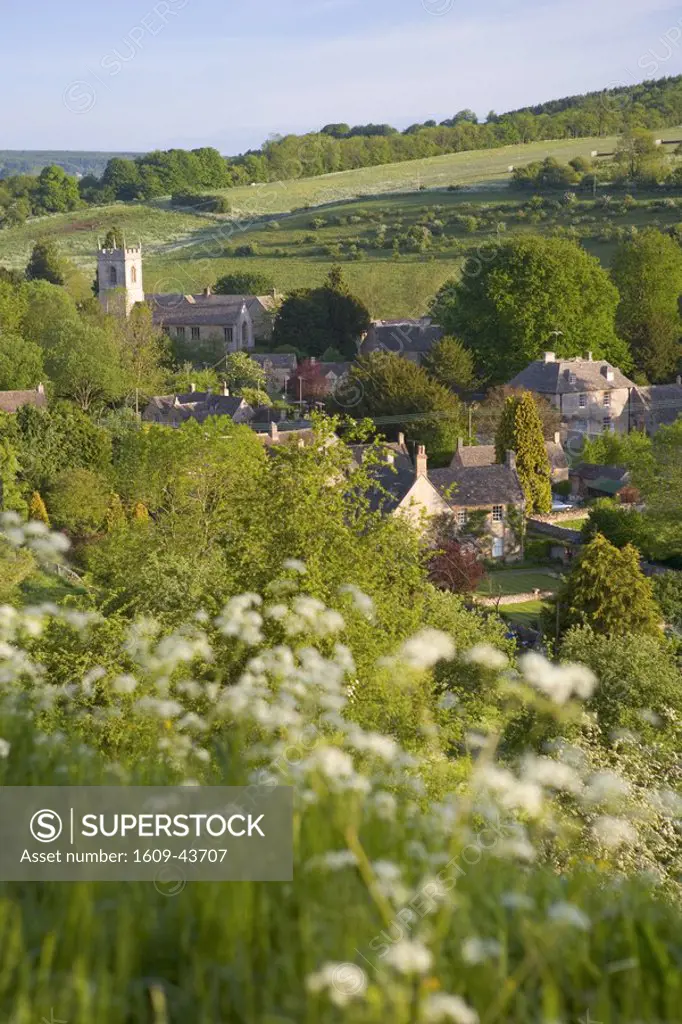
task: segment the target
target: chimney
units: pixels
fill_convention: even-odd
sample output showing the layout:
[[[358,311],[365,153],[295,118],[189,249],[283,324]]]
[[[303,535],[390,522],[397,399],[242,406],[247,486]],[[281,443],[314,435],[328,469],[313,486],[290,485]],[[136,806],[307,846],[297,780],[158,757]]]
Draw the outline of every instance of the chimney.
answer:
[[[271,422],[269,426],[269,435],[270,439],[274,442],[279,442],[279,432],[277,424],[275,422]]]
[[[212,290],[210,286],[208,286],[204,289],[203,293],[205,297],[208,297],[212,295]]]
[[[44,385],[41,381],[37,386],[36,390],[39,395],[45,395],[45,390]],[[678,384],[679,382],[679,377],[678,379]]]
[[[614,379],[614,373],[613,369],[609,364],[605,364],[601,369],[601,374],[605,377],[607,381],[612,382]]]
[[[190,391],[191,393],[195,393],[196,391],[196,385],[195,383],[191,383],[190,386]]]
[[[511,470],[516,471],[516,455],[514,451],[508,450],[506,453],[506,466]]]
[[[404,433],[400,432],[399,434],[398,432],[398,443],[401,447],[405,448],[405,437]],[[678,381],[679,383],[679,378]]]
[[[415,463],[415,473],[417,477],[423,476],[427,476],[428,463],[426,449],[424,445],[419,445],[416,450]]]
[[[588,351],[587,354],[587,361],[592,362],[593,360],[593,355],[592,351]]]
[[[554,441],[555,445],[561,445],[561,434],[558,430],[554,435]]]
[[[554,352],[544,352],[544,363],[552,363],[556,361],[556,357]]]
[[[222,393],[223,397],[229,397],[230,395],[230,391],[227,382],[223,381],[222,388]]]

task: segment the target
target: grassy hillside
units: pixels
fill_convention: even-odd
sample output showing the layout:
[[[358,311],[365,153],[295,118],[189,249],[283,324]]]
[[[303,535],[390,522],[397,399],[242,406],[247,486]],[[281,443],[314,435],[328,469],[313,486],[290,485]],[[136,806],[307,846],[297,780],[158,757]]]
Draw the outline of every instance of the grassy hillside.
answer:
[[[508,189],[509,167],[551,155],[566,161],[577,155],[613,151],[617,139],[583,139],[450,155],[311,178],[228,190],[234,212],[223,217],[171,210],[167,200],[104,207],[31,220],[23,226],[0,232],[0,266],[24,267],[35,237],[46,236],[56,239],[64,253],[89,274],[94,271],[96,242],[113,224],[119,224],[130,241],[141,240],[145,251],[145,286],[148,291],[198,291],[231,269],[266,271],[281,291],[320,283],[334,262],[343,262],[346,279],[375,316],[419,315],[443,281],[458,272],[469,251],[503,234],[523,231],[560,232],[576,238],[608,265],[616,242],[630,228],[653,224],[663,227],[682,221],[682,212],[674,201],[663,206],[657,193],[637,193],[635,206],[626,210],[616,197],[612,207],[588,201],[571,208],[528,210],[529,195]],[[403,236],[426,225],[431,236],[423,251],[409,251]],[[677,138],[680,129],[668,129],[661,137]],[[236,255],[236,250],[249,245],[250,255]],[[395,239],[404,239],[395,253]]]

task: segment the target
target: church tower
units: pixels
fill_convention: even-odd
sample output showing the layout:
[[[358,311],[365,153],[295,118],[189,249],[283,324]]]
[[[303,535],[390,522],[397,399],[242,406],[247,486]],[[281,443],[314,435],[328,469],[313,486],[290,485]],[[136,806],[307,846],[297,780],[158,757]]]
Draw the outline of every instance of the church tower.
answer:
[[[105,311],[128,316],[133,306],[139,302],[144,302],[144,294],[142,272],[142,256],[141,245],[130,247],[125,245],[125,239],[122,247],[104,248],[98,245],[98,278],[99,300]]]

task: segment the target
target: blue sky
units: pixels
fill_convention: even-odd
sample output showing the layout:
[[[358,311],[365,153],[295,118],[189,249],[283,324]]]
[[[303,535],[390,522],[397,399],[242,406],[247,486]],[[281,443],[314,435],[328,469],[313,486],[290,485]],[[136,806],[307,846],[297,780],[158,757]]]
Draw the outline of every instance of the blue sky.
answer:
[[[682,73],[682,4],[661,0],[119,0],[115,3],[69,0],[64,4],[0,0],[2,27],[0,38],[0,95],[4,96],[0,125],[0,148],[144,151],[157,147],[213,145],[230,154],[259,144],[272,133],[313,130],[330,121],[387,121],[399,127],[430,117],[440,120],[467,106],[481,115],[592,89]]]

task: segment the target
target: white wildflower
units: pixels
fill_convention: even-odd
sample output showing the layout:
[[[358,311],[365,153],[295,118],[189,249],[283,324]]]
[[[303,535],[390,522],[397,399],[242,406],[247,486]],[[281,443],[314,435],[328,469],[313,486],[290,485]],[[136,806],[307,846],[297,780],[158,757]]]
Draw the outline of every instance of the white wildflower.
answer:
[[[311,859],[306,866],[310,869],[316,868],[333,871],[341,870],[347,867],[354,867],[357,863],[356,855],[351,850],[340,850],[336,851],[328,851],[322,855]]]
[[[592,831],[596,839],[604,846],[611,849],[626,845],[633,845],[637,839],[637,830],[628,822],[621,818],[610,816],[602,816],[595,821]]]
[[[388,736],[374,732],[364,732],[358,730],[352,732],[348,739],[354,748],[361,751],[375,754],[388,762],[393,761],[399,753],[400,748],[394,739]]]
[[[391,946],[385,956],[385,961],[402,974],[424,974],[428,972],[432,964],[433,958],[431,953],[424,944],[418,941],[403,939]]]
[[[534,756],[529,754],[522,761],[522,773],[524,780],[534,782],[546,788],[573,793],[578,793],[582,788],[582,782],[578,774],[571,766],[547,757]]]
[[[459,700],[452,692],[446,692],[439,701],[439,707],[443,710],[451,710],[459,705]]]
[[[454,657],[455,647],[453,640],[444,632],[426,627],[402,645],[399,656],[400,660],[415,669],[429,669],[442,660],[450,660]]]
[[[11,749],[11,745],[8,741],[3,738],[0,738],[0,758],[4,759],[8,757]]]
[[[630,785],[625,779],[613,772],[605,771],[595,774],[589,778],[584,800],[592,804],[599,804],[616,803],[628,797],[630,793]]]
[[[392,882],[400,880],[402,872],[399,866],[392,862],[383,860],[379,860],[372,864],[374,872],[381,881]]]
[[[331,1002],[340,1007],[346,1006],[352,999],[361,998],[365,995],[368,985],[367,975],[361,967],[352,963],[328,962],[318,971],[306,978],[306,988],[313,993],[326,992]]]
[[[428,1024],[467,1024],[478,1024],[479,1016],[460,996],[443,993],[434,993],[429,996],[424,1004],[423,1017]]]
[[[573,904],[566,902],[557,902],[551,906],[548,912],[548,919],[553,922],[570,926],[583,931],[589,931],[591,926],[590,919],[580,908]]]
[[[462,945],[462,957],[465,962],[472,965],[481,964],[490,959],[499,957],[501,953],[501,947],[499,942],[489,939],[487,940],[476,937],[468,937]]]
[[[383,820],[394,820],[397,809],[397,801],[395,797],[391,792],[381,791],[374,795],[373,804],[377,816]]]
[[[499,804],[506,809],[520,809],[533,816],[537,816],[541,813],[543,805],[543,789],[534,782],[519,780],[508,770],[493,766],[488,766],[476,774],[476,779],[483,788],[494,794]]]
[[[517,910],[526,910],[530,911],[535,908],[535,904],[532,898],[523,893],[515,892],[509,892],[502,894],[500,899],[501,905],[508,909]]]
[[[558,704],[564,704],[574,695],[587,700],[592,694],[597,684],[596,678],[586,666],[573,664],[553,665],[539,654],[531,652],[520,657],[519,662],[522,673],[527,682]]]
[[[356,586],[351,584],[347,584],[339,587],[339,594],[348,594],[352,599],[354,605],[359,612],[370,621],[374,619],[375,615],[375,609],[374,602],[371,597],[366,594]]]
[[[112,688],[116,693],[123,694],[129,694],[134,692],[137,686],[137,681],[131,674],[124,674],[115,678],[112,683]]]
[[[168,719],[175,718],[182,714],[183,708],[178,702],[171,700],[164,700],[151,697],[146,697],[138,701],[136,706],[141,710],[148,711],[155,714],[162,719]]]
[[[482,643],[474,646],[463,655],[463,660],[468,663],[475,664],[497,671],[499,671],[509,666],[508,657],[502,652],[489,644]]]
[[[307,572],[307,567],[301,560],[290,558],[283,563],[283,567],[288,570],[295,572],[301,575],[305,575]]]
[[[318,768],[328,779],[349,778],[355,774],[354,764],[350,755],[336,747],[324,746],[316,750],[307,762],[312,768]]]

